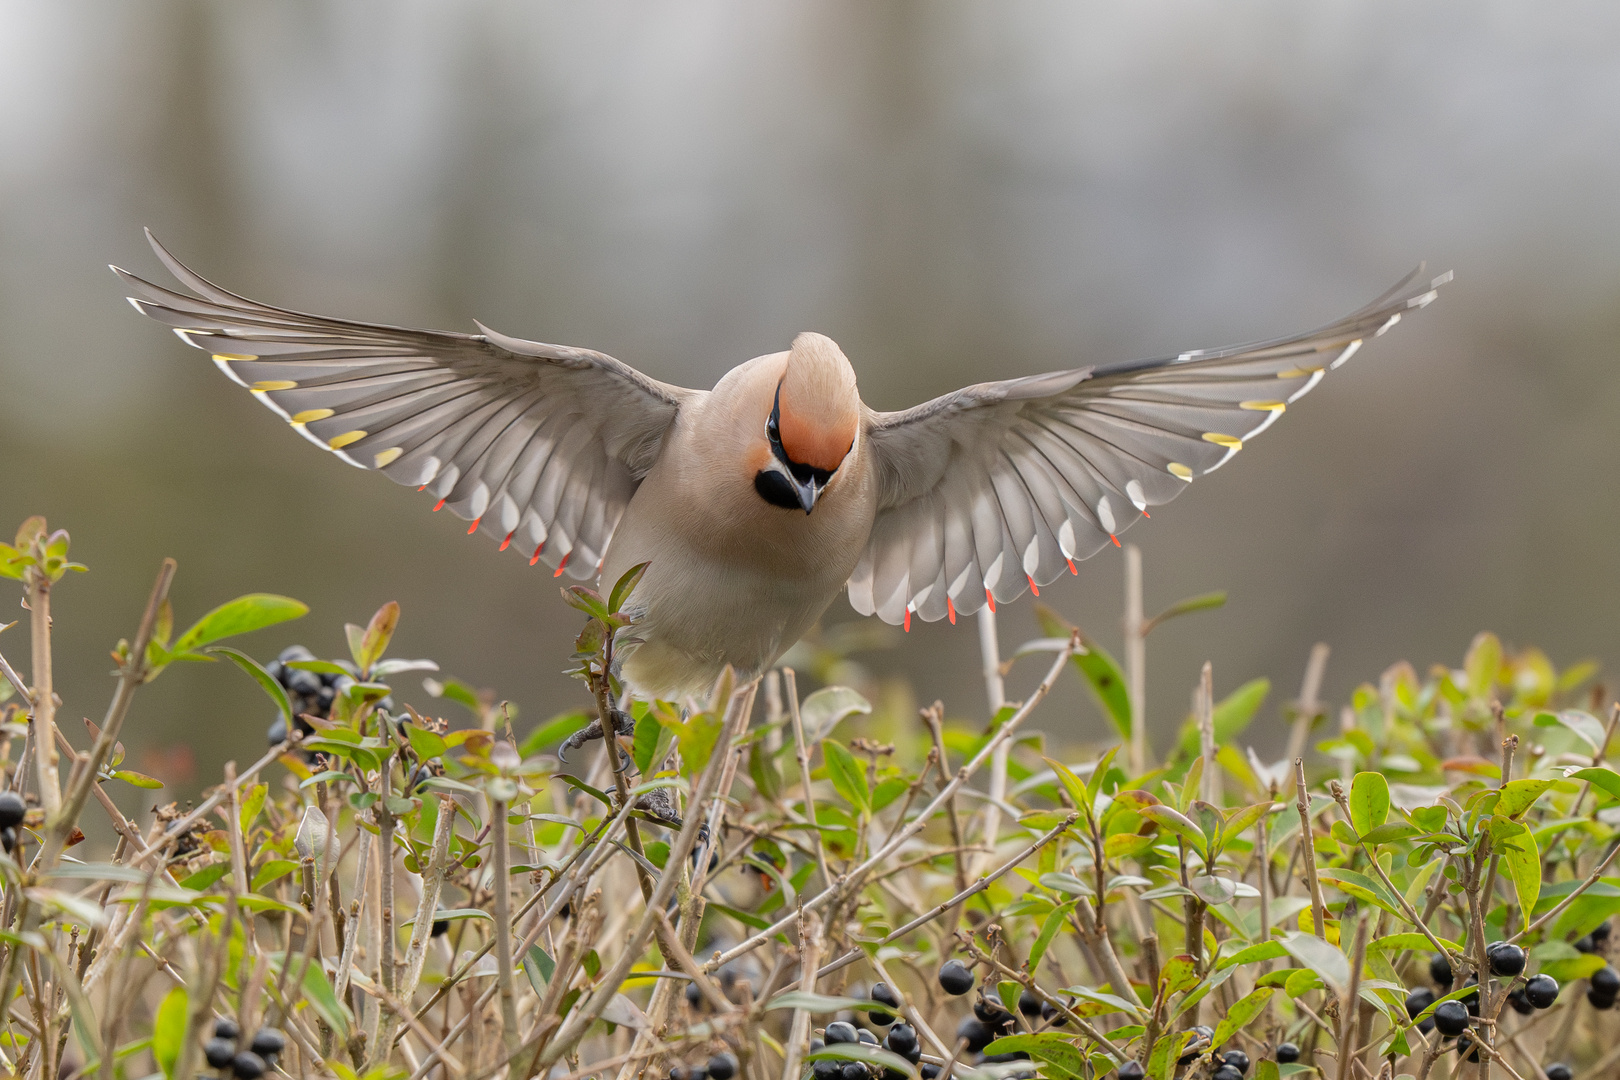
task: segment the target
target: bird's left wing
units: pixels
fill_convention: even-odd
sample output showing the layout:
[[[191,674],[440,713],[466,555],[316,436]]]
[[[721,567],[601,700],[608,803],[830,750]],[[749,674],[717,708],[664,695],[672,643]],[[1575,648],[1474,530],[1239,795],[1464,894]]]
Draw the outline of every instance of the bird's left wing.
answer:
[[[194,296],[172,291],[112,267],[132,291],[131,302],[140,312],[171,326],[186,343],[211,353],[218,368],[315,444],[359,468],[381,471],[400,484],[426,489],[472,528],[578,579],[594,578],[620,516],[654,460],[682,402],[699,392],[659,383],[604,353],[509,338],[483,327],[478,335],[419,330],[326,318],[263,305],[222,289],[186,268],[147,233],[161,261]]]
[[[1051,580],[1117,538],[1142,513],[1175,497],[1191,481],[1220,467],[1371,337],[1383,333],[1408,310],[1427,305],[1450,274],[1424,284],[1420,267],[1379,299],[1342,320],[1306,335],[1262,343],[979,384],[901,412],[870,414],[867,438],[879,483],[879,510],[868,547],[849,582],[850,600],[857,611],[908,626],[913,611],[928,622],[1008,601]]]

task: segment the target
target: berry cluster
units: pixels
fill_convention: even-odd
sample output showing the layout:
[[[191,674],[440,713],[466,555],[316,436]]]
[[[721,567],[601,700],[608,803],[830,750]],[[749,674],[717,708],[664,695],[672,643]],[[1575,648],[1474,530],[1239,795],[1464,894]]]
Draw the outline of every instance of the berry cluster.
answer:
[[[303,717],[307,715],[325,719],[329,716],[337,696],[357,681],[353,665],[345,661],[334,661],[336,666],[345,669],[345,673],[316,672],[289,665],[318,659],[303,645],[293,645],[282,651],[278,658],[266,665],[266,670],[286,691],[298,731],[309,737],[315,730]],[[278,716],[267,731],[268,744],[277,745],[288,736],[284,719]],[[392,712],[394,705],[392,697],[384,697],[376,707]]]
[[[1445,954],[1434,954],[1429,962],[1429,974],[1439,992],[1423,986],[1409,990],[1405,1003],[1408,1017],[1415,1020],[1432,1007],[1432,1011],[1416,1025],[1423,1034],[1437,1029],[1443,1038],[1455,1038],[1458,1055],[1465,1061],[1476,1062],[1481,1058],[1469,1030],[1474,1018],[1479,1016],[1479,996],[1477,988],[1459,998],[1435,1003],[1441,995],[1449,994],[1456,976]],[[1497,940],[1486,947],[1486,961],[1491,975],[1514,983],[1507,995],[1507,1003],[1522,1016],[1550,1008],[1556,1003],[1560,988],[1558,981],[1546,973],[1539,973],[1519,982],[1527,964],[1527,955],[1520,946]],[[1545,1069],[1550,1080],[1561,1080],[1554,1073],[1563,1069],[1562,1080],[1570,1080],[1567,1067],[1554,1064]],[[1464,990],[1478,985],[1478,977],[1472,974],[1464,984]],[[1620,978],[1616,978],[1615,985],[1620,990]]]
[[[915,1029],[902,1022],[894,1023],[895,1018],[887,1014],[867,1013],[868,1018],[881,1018],[880,1026],[892,1026],[881,1043],[872,1032],[847,1021],[836,1021],[827,1025],[821,1038],[811,1040],[809,1051],[813,1054],[831,1045],[864,1044],[875,1047],[880,1046],[916,1065],[921,1059],[921,1045]],[[817,1059],[812,1064],[812,1073],[816,1080],[872,1080],[875,1072],[864,1062],[832,1059]],[[898,1008],[899,997],[883,984],[877,984],[887,993],[887,997],[879,997],[874,990],[873,999],[888,1005],[891,998]],[[937,1067],[921,1066],[922,1077],[928,1078],[932,1067],[937,1075]]]
[[[275,1063],[285,1047],[285,1038],[278,1029],[266,1027],[255,1032],[246,1049],[239,1049],[241,1031],[237,1023],[229,1019],[220,1019],[215,1022],[212,1038],[205,1044],[204,1052],[207,1062],[223,1076],[232,1076],[240,1080],[259,1080]]]

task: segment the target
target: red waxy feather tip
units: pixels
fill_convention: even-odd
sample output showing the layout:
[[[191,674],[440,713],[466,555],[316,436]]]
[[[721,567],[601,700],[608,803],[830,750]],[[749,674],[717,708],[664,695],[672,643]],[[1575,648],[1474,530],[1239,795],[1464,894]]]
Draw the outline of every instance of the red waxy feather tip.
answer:
[[[474,519],[468,530],[468,535],[471,535],[477,531],[481,522],[481,517]]]
[[[515,532],[515,529],[514,532],[508,533],[502,542],[497,551],[503,551],[507,549]]]
[[[996,612],[995,599],[991,591],[987,586],[986,590],[986,594],[988,606],[992,614]]]
[[[433,508],[433,512],[439,511],[445,504],[447,500],[447,497],[439,500]]]
[[[1040,595],[1038,586],[1031,575],[1026,574],[1026,577],[1029,582],[1033,595],[1038,597]]]
[[[559,577],[563,574],[565,568],[568,562],[571,551],[566,553],[554,572],[554,578]]]
[[[903,631],[909,633],[911,618],[911,611],[908,607],[904,614]]]
[[[1110,533],[1110,538],[1116,548],[1121,547],[1120,541],[1116,535]]]
[[[953,626],[956,621],[956,613],[953,600],[948,595],[947,604],[949,621]]]
[[[543,549],[545,545],[544,540],[535,549],[529,563],[530,567],[534,565],[540,560]]]

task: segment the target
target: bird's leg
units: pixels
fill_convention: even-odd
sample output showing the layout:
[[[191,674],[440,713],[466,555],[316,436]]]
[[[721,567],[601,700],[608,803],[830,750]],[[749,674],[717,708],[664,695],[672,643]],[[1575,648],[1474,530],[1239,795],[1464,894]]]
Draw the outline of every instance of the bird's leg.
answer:
[[[677,810],[670,790],[666,788],[658,788],[643,794],[637,799],[635,807],[648,815],[659,824],[674,831],[684,827],[685,822]],[[709,836],[707,824],[699,824],[699,844],[707,843]]]

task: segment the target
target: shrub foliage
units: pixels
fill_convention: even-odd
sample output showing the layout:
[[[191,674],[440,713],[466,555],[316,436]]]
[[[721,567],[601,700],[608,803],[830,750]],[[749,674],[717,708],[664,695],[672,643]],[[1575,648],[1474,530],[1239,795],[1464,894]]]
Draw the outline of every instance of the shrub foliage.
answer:
[[[1301,698],[1282,710],[1296,759],[1273,762],[1244,741],[1270,689],[1259,680],[1216,700],[1207,666],[1193,712],[1156,766],[1135,740],[1131,673],[1049,610],[1047,633],[1009,662],[1040,668],[1037,688],[983,724],[949,721],[938,704],[912,716],[885,715],[854,689],[831,684],[804,696],[788,668],[748,684],[724,675],[706,703],[636,703],[622,714],[613,651],[635,628],[622,607],[637,571],[607,591],[564,590],[585,620],[571,662],[589,707],[520,732],[513,709],[422,662],[388,657],[398,606],[347,628],[347,655],[323,659],[295,647],[268,661],[222,641],[305,615],[301,602],[255,593],[224,604],[179,631],[166,595],[175,567],[165,562],[133,638],[115,647],[116,683],[102,723],[62,731],[50,673],[50,596],[71,570],[68,535],[33,518],[0,551],[0,574],[21,584],[31,637],[0,638],[13,663],[0,664],[0,876],[0,1067],[18,1076],[162,1076],[511,1077],[865,1078],[944,1075],[1213,1080],[1447,1075],[1555,1080],[1620,1073],[1608,920],[1620,909],[1620,876],[1613,876],[1620,776],[1604,763],[1617,718],[1588,664],[1558,672],[1543,654],[1478,635],[1458,668],[1393,666],[1334,714],[1315,699],[1326,651],[1319,648]],[[224,775],[195,808],[160,807],[149,822],[130,820],[113,799],[159,782],[123,767],[122,727],[133,693],[179,661],[231,661],[261,686],[276,710],[269,753]],[[1034,725],[1052,685],[1079,677],[1120,732],[1120,744],[1082,752],[1049,746]],[[83,842],[83,815],[105,816],[111,840]],[[823,643],[811,670],[838,669],[838,648]],[[1166,617],[1219,604],[1206,596],[1171,609]]]

